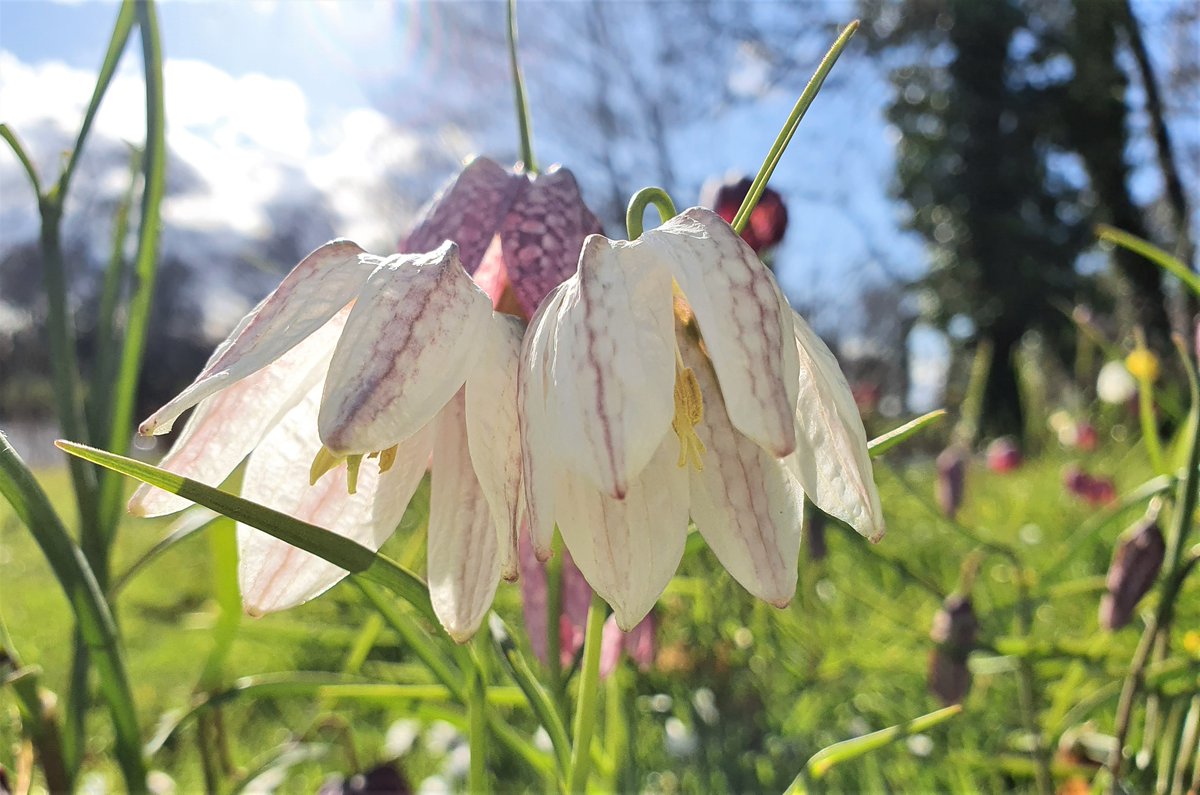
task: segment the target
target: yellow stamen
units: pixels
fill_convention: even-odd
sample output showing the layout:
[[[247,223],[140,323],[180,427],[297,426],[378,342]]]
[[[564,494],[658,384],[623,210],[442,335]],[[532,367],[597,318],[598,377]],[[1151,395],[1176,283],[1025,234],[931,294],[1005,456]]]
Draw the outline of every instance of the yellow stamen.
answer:
[[[706,451],[706,447],[695,432],[695,428],[703,419],[703,399],[694,371],[690,368],[683,365],[681,354],[676,348],[677,367],[674,394],[675,411],[672,426],[680,441],[680,451],[677,466],[681,468],[690,463],[698,471],[703,471],[703,456]]]
[[[397,445],[394,445],[382,451],[378,454],[379,460],[379,470],[380,474],[386,473],[394,464],[397,456]]]
[[[352,495],[356,493],[359,470],[363,456],[359,454],[347,456],[347,493]]]
[[[316,455],[310,467],[310,485],[314,485],[328,472],[338,466],[343,459],[330,451],[323,445]]]

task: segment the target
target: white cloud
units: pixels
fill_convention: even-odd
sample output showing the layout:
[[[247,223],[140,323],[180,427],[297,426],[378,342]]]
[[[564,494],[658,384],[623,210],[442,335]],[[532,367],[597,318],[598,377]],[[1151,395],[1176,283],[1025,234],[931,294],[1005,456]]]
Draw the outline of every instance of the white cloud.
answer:
[[[362,234],[364,246],[395,240],[396,222],[379,198],[386,170],[416,165],[419,143],[372,108],[357,108],[333,116],[314,129],[312,111],[301,89],[293,82],[255,74],[233,76],[205,62],[169,59],[164,66],[168,148],[183,170],[199,177],[200,182],[168,197],[163,206],[164,221],[175,228],[214,232],[226,230],[241,236],[269,238],[268,204],[301,199],[306,192],[322,196],[335,214],[338,234]],[[46,181],[55,175],[62,149],[71,143],[94,87],[94,74],[55,62],[27,65],[8,52],[0,52],[0,116],[23,137]],[[121,65],[97,116],[92,141],[123,140],[140,144],[145,134],[144,91],[140,75],[129,60]],[[15,157],[0,154],[0,177],[17,178]],[[117,173],[95,175],[103,184],[124,185],[123,164]],[[0,200],[0,211],[31,197],[14,195]]]

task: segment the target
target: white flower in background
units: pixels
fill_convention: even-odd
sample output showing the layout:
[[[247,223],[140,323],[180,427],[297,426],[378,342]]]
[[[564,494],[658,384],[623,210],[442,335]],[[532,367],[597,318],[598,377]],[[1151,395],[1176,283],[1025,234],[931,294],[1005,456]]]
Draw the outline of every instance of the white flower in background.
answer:
[[[191,385],[141,425],[142,434],[166,433],[180,413],[196,405],[196,413],[161,464],[172,471],[216,486],[249,455],[241,495],[377,550],[395,529],[433,456],[427,571],[433,605],[446,630],[459,641],[472,635],[490,606],[501,572],[515,577],[521,449],[516,424],[516,369],[522,330],[519,320],[493,313],[490,301],[461,266],[456,245],[448,242],[430,253],[376,257],[347,240],[328,242],[305,258],[235,329]],[[347,573],[332,564],[249,527],[239,526],[239,578],[247,611],[259,614],[295,606],[324,592]],[[175,495],[143,486],[132,496],[130,511],[143,516],[161,515],[187,506]]]
[[[586,239],[576,274],[549,295],[532,321],[521,352],[520,411],[526,502],[536,552],[545,559],[556,523],[574,560],[595,590],[613,606],[619,626],[630,630],[652,607],[681,561],[690,516],[724,566],[750,592],[774,604],[785,605],[794,594],[804,496],[874,541],[884,530],[862,423],[847,383],[830,351],[786,302],[769,271],[725,221],[711,211],[694,207],[629,243],[594,235]]]
[[[1119,360],[1112,360],[1107,362],[1101,367],[1097,380],[1097,396],[1106,403],[1118,405],[1122,405],[1130,401],[1137,393],[1137,383],[1133,376],[1126,367],[1125,363]]]

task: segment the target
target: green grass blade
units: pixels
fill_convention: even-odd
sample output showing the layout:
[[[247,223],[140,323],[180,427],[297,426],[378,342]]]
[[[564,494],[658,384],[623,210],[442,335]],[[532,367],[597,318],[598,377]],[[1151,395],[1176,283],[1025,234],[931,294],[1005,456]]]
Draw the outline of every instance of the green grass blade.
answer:
[[[809,780],[820,780],[834,766],[855,759],[889,744],[900,738],[925,731],[959,714],[962,710],[961,705],[953,705],[900,724],[856,738],[831,745],[817,752],[806,764],[806,772]]]
[[[157,272],[158,246],[161,223],[160,208],[165,189],[166,146],[162,57],[155,6],[151,0],[136,3],[137,18],[142,42],[146,97],[147,130],[143,158],[144,189],[140,213],[137,251],[134,262],[134,291],[130,299],[122,353],[113,384],[107,448],[122,453],[127,451],[133,433],[135,402]],[[110,542],[119,521],[123,496],[121,480],[113,475],[101,479],[99,505],[100,526]]]
[[[945,409],[936,409],[913,420],[868,442],[869,455],[874,458],[882,455],[934,423],[941,420],[947,413]]]
[[[513,640],[511,631],[501,617],[493,612],[489,617],[489,628],[492,640],[499,657],[503,660],[509,672],[524,694],[535,715],[546,730],[552,744],[561,770],[565,773],[570,757],[570,743],[563,719],[546,689],[542,685]]]
[[[1178,278],[1193,293],[1200,296],[1200,276],[1190,270],[1185,263],[1153,244],[1135,235],[1101,223],[1096,228],[1096,233],[1099,238],[1145,257],[1164,270]]]
[[[145,463],[80,444],[59,440],[55,444],[67,453],[165,490],[267,533],[283,541],[320,557],[359,577],[382,585],[410,603],[423,615],[436,621],[426,584],[416,575],[382,555],[328,530]]]
[[[30,184],[36,196],[40,198],[42,193],[40,180],[35,166],[14,131],[6,124],[0,124],[0,137],[7,142],[24,169]]]
[[[0,491],[33,535],[65,592],[77,622],[78,628],[99,676],[101,693],[109,705],[115,729],[115,754],[130,791],[145,791],[146,775],[135,708],[110,608],[86,559],[63,525],[46,495],[4,434],[0,431]]]
[[[111,400],[115,373],[116,353],[122,338],[116,321],[117,313],[129,275],[129,263],[125,255],[125,244],[128,236],[130,213],[134,200],[141,170],[140,150],[131,149],[129,184],[116,209],[109,260],[103,281],[95,333],[97,348],[95,370],[90,384],[88,414],[90,422],[90,439],[101,440],[107,435],[108,419],[111,412]]]
[[[104,95],[109,87],[119,61],[127,43],[136,17],[135,0],[124,0],[119,10],[109,44],[100,68],[96,83],[79,132],[67,163],[56,185],[52,189],[50,198],[56,201],[60,207],[65,201],[70,181],[74,173],[88,136]]]
[[[214,591],[219,609],[217,621],[212,631],[213,645],[199,677],[197,690],[209,690],[219,685],[224,678],[225,664],[241,625],[243,611],[238,576],[238,553],[235,523],[224,516],[215,523],[208,537],[213,564]]]

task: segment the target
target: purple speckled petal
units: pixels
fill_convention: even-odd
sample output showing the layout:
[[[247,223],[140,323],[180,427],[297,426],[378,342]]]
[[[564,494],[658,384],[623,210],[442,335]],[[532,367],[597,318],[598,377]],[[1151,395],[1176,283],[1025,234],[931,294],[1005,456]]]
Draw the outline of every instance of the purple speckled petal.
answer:
[[[462,265],[469,274],[475,272],[507,211],[527,183],[527,179],[507,171],[490,159],[479,157],[474,160],[422,210],[418,224],[401,244],[401,253],[420,253],[434,250],[446,239],[458,244]]]
[[[600,222],[584,203],[577,182],[569,170],[560,168],[537,176],[513,203],[503,221],[500,231],[504,257],[513,291],[527,316],[532,315],[547,293],[575,272],[583,241],[588,235],[603,233]]]

